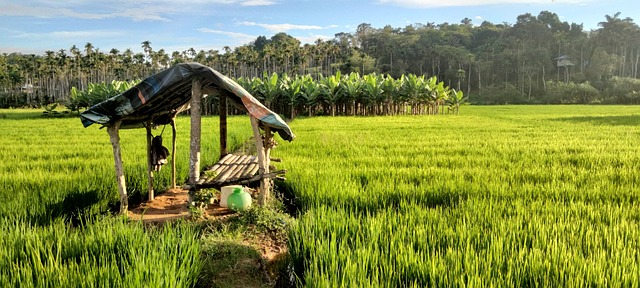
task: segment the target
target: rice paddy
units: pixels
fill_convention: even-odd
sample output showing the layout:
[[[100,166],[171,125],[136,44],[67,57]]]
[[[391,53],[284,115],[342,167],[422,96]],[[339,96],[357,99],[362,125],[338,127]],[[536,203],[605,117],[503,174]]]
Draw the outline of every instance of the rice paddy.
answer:
[[[304,213],[290,233],[290,247],[297,274],[307,287],[630,287],[640,284],[640,212],[637,208],[638,201],[640,116],[633,107],[585,106],[521,106],[483,107],[465,107],[463,115],[430,117],[406,116],[362,118],[299,119],[291,127],[299,136],[298,141],[280,146],[277,153],[287,160],[288,180]]]
[[[291,193],[300,212],[288,235],[292,269],[303,287],[638,287],[640,280],[640,212],[638,208],[640,175],[640,114],[635,106],[465,106],[458,115],[298,118],[290,124],[298,139],[290,143],[281,140],[272,155],[284,161],[277,166],[288,170],[286,183],[280,187]],[[196,233],[185,223],[154,231],[106,214],[115,207],[117,197],[110,144],[105,131],[94,128],[82,129],[78,119],[34,119],[26,111],[3,110],[0,131],[0,195],[5,200],[0,206],[0,286],[47,287],[59,283],[72,286],[117,286],[193,287],[201,267],[198,257],[202,245]],[[129,192],[133,198],[143,199],[146,186],[144,130],[124,130],[121,134]],[[179,118],[178,178],[184,181],[188,170],[188,118]],[[215,117],[205,119],[203,154],[205,164],[217,159],[217,128]],[[230,117],[230,145],[238,145],[252,135],[247,117]],[[168,185],[168,168],[157,174],[158,190]]]

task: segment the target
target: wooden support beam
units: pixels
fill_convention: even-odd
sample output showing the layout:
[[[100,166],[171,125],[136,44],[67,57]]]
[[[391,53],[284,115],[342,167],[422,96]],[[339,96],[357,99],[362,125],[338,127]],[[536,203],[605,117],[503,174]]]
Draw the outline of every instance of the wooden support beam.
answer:
[[[219,123],[220,149],[220,159],[221,159],[228,154],[227,147],[227,97],[223,93],[219,93],[219,115],[220,119]]]
[[[153,138],[151,130],[151,124],[152,124],[151,120],[147,120],[145,124],[146,131],[147,145],[147,162],[148,184],[148,200],[151,201],[154,199],[154,187],[153,189],[154,182],[153,165],[156,163],[153,163],[152,142],[152,138]]]
[[[268,173],[268,166],[266,160],[262,137],[260,133],[258,120],[254,117],[250,116],[251,123],[255,140],[258,162],[259,169],[258,170],[259,175],[264,175],[262,174]],[[267,202],[269,195],[269,189],[268,185],[264,185],[265,183],[261,180],[260,187],[260,191],[258,199],[258,204],[263,205]]]
[[[121,122],[122,121],[118,120],[112,125],[107,127],[107,131],[109,135],[113,150],[115,171],[117,185],[120,198],[120,209],[119,213],[123,214],[127,213],[128,207],[128,200],[122,158],[121,154],[119,133],[118,133]]]
[[[270,170],[270,154],[272,146],[271,144],[273,135],[271,131],[270,127],[265,125],[264,130],[263,148],[264,158],[264,175],[269,174]],[[265,193],[263,201],[265,204],[269,199],[272,188],[272,180],[268,177],[264,177],[259,181],[261,181],[260,186],[264,187]]]
[[[192,95],[190,107],[191,117],[190,115],[191,120],[190,151],[190,161],[189,180],[189,184],[193,185],[198,182],[200,171],[200,151],[201,129],[201,107],[202,87],[200,79],[194,79],[192,82]]]
[[[177,130],[175,122],[175,117],[171,119],[172,133],[172,146],[171,161],[172,165],[171,176],[171,184],[172,188],[176,188],[177,187],[176,180],[176,149],[176,138]]]
[[[222,186],[239,184],[237,185],[246,185],[259,180],[270,178],[275,178],[279,175],[283,175],[287,173],[287,170],[279,170],[271,172],[264,174],[258,174],[251,177],[250,178],[240,179],[236,181],[232,181],[228,183],[213,182],[209,182],[201,183],[194,185],[195,189],[218,188]]]

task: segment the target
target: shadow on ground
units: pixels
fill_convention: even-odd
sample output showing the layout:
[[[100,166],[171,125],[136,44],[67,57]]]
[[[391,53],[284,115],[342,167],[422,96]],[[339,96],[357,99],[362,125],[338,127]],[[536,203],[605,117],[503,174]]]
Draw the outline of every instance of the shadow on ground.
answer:
[[[77,225],[85,221],[94,216],[106,213],[108,208],[102,202],[106,201],[106,199],[101,198],[99,192],[95,190],[85,191],[81,191],[77,190],[68,194],[60,201],[53,203],[47,204],[45,210],[48,214],[38,218],[36,222],[41,225],[47,225],[58,218],[63,217],[69,221],[74,225]]]

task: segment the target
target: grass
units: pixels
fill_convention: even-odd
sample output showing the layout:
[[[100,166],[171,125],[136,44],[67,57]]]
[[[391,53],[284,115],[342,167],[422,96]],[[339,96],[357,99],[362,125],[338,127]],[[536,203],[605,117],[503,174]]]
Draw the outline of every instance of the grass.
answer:
[[[0,183],[4,189],[0,190],[0,195],[5,201],[0,207],[0,216],[24,219],[32,223],[46,224],[54,219],[61,217],[80,219],[87,216],[99,215],[118,208],[118,198],[111,145],[105,129],[99,129],[98,125],[83,128],[78,118],[51,119],[32,116],[32,110],[2,110],[10,119],[0,126],[0,171]],[[146,176],[146,141],[144,129],[120,130],[124,166],[130,203],[138,203],[146,198],[147,183]],[[219,154],[217,118],[206,116],[203,120],[202,151],[201,155],[203,166],[215,163]],[[189,131],[189,117],[179,117],[177,121],[178,133],[177,148],[177,181],[184,181],[188,175]],[[229,147],[239,146],[251,133],[248,117],[229,117]],[[161,191],[170,184],[170,167],[164,167],[161,171],[155,173],[155,191]],[[171,126],[162,133],[165,147],[171,148]],[[161,134],[163,126],[153,131],[154,135]]]
[[[287,260],[286,253],[278,250],[279,254],[266,257],[262,254],[277,253],[273,251],[262,251],[274,248],[280,249],[286,245],[287,237],[287,229],[293,224],[293,219],[276,206],[264,207],[254,206],[249,209],[226,219],[217,220],[212,222],[204,222],[201,227],[201,242],[204,267],[198,283],[199,287],[275,287],[288,287],[282,285],[278,278],[286,267]]]
[[[0,211],[0,287],[192,287],[197,284],[206,263],[202,257],[203,253],[200,230],[187,223],[156,228],[144,227],[140,223],[126,221],[119,217],[105,216],[119,207],[111,145],[106,131],[95,125],[85,129],[77,118],[40,118],[41,110],[0,110],[4,117],[0,126],[0,197],[4,198]],[[130,203],[138,202],[146,197],[146,141],[144,129],[121,130],[121,142]],[[206,116],[203,120],[202,151],[202,166],[214,163],[218,158],[217,118]],[[185,180],[188,174],[189,132],[189,117],[179,117],[177,121],[178,133],[177,173],[179,182]],[[251,133],[248,117],[229,117],[229,147],[239,146]],[[170,184],[170,167],[155,174],[155,191],[161,191]],[[171,128],[164,135],[164,145],[170,147]],[[155,136],[161,133],[161,127],[153,132]]]
[[[347,117],[299,119],[292,124],[299,139],[276,148],[289,172],[287,177],[304,213],[290,233],[290,248],[297,273],[306,287],[460,287],[464,286],[501,287],[627,287],[640,284],[640,243],[639,239],[640,213],[637,208],[639,193],[637,185],[640,175],[639,131],[635,124],[640,122],[636,107],[608,106],[503,106],[499,107],[466,107],[460,116],[407,116],[360,118]]]
[[[228,222],[195,227],[185,223],[160,229],[146,227],[115,217],[102,217],[118,205],[110,143],[105,131],[93,126],[84,130],[77,118],[47,119],[30,110],[3,110],[0,131],[0,196],[5,199],[0,209],[0,286],[42,287],[57,286],[164,287],[262,285],[256,271],[262,271],[255,248],[240,243],[254,234],[288,236],[291,262],[302,287],[636,287],[640,281],[640,211],[638,207],[640,115],[633,106],[464,106],[459,116],[422,116],[299,118],[291,124],[297,138],[293,143],[280,142],[273,155],[284,160],[278,166],[288,170],[287,181],[278,185],[287,191],[288,201],[299,208],[297,221],[284,220],[280,214],[256,210]],[[133,200],[145,198],[146,178],[144,129],[122,131],[123,154],[129,192]],[[213,163],[217,157],[217,119],[204,118],[202,162]],[[188,118],[178,118],[178,179],[186,179],[188,158]],[[230,117],[230,143],[237,146],[252,134],[247,117]],[[157,191],[168,185],[169,171],[166,167],[157,176]],[[254,274],[244,280],[234,276],[237,268]]]
[[[197,280],[202,264],[200,257],[200,246],[194,229],[188,225],[178,225],[161,229],[144,228],[141,223],[131,223],[121,218],[107,218],[74,228],[60,220],[43,227],[33,227],[26,223],[3,219],[0,223],[2,237],[0,237],[0,286],[5,287],[192,287]]]

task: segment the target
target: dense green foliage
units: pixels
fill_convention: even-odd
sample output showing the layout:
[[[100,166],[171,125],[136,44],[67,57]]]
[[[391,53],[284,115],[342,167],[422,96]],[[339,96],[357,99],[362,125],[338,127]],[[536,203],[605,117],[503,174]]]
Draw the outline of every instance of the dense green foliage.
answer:
[[[299,119],[291,124],[298,137],[294,142],[280,145],[276,151],[289,171],[287,177],[298,204],[304,212],[290,233],[290,248],[296,271],[308,287],[456,287],[479,286],[508,287],[627,287],[640,284],[640,211],[636,208],[640,195],[636,185],[640,180],[640,150],[638,140],[640,119],[636,107],[604,106],[520,106],[486,107],[470,106],[460,116],[405,116],[362,118],[343,117]]]
[[[83,108],[88,108],[105,100],[124,92],[141,81],[118,81],[114,80],[109,83],[101,82],[103,83],[89,83],[86,90],[80,91],[75,87],[71,88],[69,100],[65,103],[66,107],[73,111],[78,111]]]
[[[316,81],[311,75],[297,76],[291,77],[286,74],[279,76],[275,74],[264,74],[262,78],[257,77],[250,79],[241,78],[237,81],[249,92],[264,103],[270,109],[281,112],[291,119],[300,114],[311,116],[319,114],[332,116],[341,115],[364,115],[435,114],[454,111],[457,113],[460,105],[466,102],[463,92],[452,89],[434,76],[429,78],[412,74],[404,75],[397,79],[387,75],[369,74],[362,76],[353,72],[345,76],[338,72],[328,77],[320,77]]]
[[[177,63],[193,61],[209,66],[233,78],[252,78],[267,74],[307,75],[329,77],[339,71],[344,75],[354,72],[363,74],[377,73],[398,78],[406,74],[435,76],[449,86],[468,95],[472,103],[563,103],[569,100],[573,103],[636,103],[639,98],[638,90],[620,84],[613,76],[637,82],[640,60],[640,29],[633,19],[622,17],[620,13],[604,16],[597,29],[586,31],[582,24],[563,22],[557,14],[546,10],[535,15],[528,13],[517,16],[514,23],[492,23],[485,21],[475,26],[467,17],[458,23],[418,23],[400,27],[387,26],[378,28],[362,22],[353,32],[338,33],[332,40],[318,40],[313,43],[302,45],[300,41],[284,33],[278,33],[269,38],[260,36],[250,43],[237,47],[224,47],[222,51],[212,49],[196,51],[192,48],[182,51],[166,51],[162,48],[154,49],[149,41],[141,41],[142,52],[136,53],[129,47],[122,52],[120,47],[99,49],[89,42],[82,47],[52,47],[42,55],[13,53],[0,55],[0,107],[20,107],[68,101],[71,86],[85,91],[89,84],[122,80],[142,79],[153,73]],[[547,86],[548,81],[590,86],[599,92],[592,97],[558,98],[549,93]],[[497,97],[494,92],[502,87],[512,87],[511,92]]]

